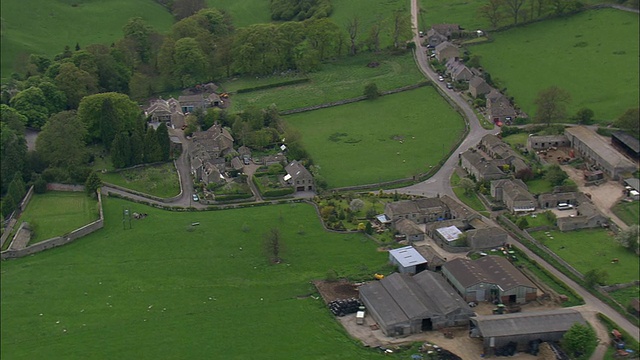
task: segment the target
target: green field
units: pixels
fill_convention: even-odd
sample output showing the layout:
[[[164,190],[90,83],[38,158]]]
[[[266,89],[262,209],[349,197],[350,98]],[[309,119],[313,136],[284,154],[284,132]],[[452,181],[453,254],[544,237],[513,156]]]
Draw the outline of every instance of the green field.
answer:
[[[637,256],[624,248],[615,241],[612,234],[608,230],[600,229],[581,230],[568,232],[550,231],[551,236],[555,239],[548,238],[544,232],[533,232],[532,236],[537,239],[583,274],[590,270],[595,269],[605,270],[608,274],[607,284],[624,283],[638,280],[640,266]],[[619,258],[618,264],[610,261],[615,258]]]
[[[474,192],[470,194],[465,194],[464,189],[460,188],[458,185],[460,181],[460,177],[454,172],[450,180],[454,193],[458,199],[471,208],[479,212],[485,212],[486,210],[484,205],[478,197],[478,195]]]
[[[486,29],[489,23],[484,19],[478,16],[477,9],[480,5],[478,1],[470,0],[461,0],[457,1],[445,0],[419,0],[419,4],[421,11],[419,21],[420,29],[426,32],[433,24],[450,23],[458,24],[464,28],[472,30],[477,29]]]
[[[633,286],[607,293],[622,305],[625,307],[629,305],[632,299],[640,297],[640,286]]]
[[[526,147],[527,141],[529,134],[527,133],[516,133],[518,134],[513,134],[502,138],[504,142],[505,142],[513,147],[517,145],[522,145],[520,146]]]
[[[231,15],[233,23],[236,28],[245,27],[249,25],[260,23],[266,23],[271,22],[271,20],[268,0],[244,0],[240,1],[234,0],[205,0],[208,7],[213,8],[224,9]]]
[[[29,257],[1,262],[2,276],[1,309],[2,315],[1,358],[22,359],[47,358],[121,358],[153,359],[182,358],[197,359],[218,358],[222,353],[226,359],[371,359],[384,356],[350,338],[324,305],[310,282],[314,279],[323,279],[331,269],[341,276],[369,279],[376,271],[386,271],[387,253],[376,251],[376,244],[360,234],[341,235],[324,231],[312,206],[303,204],[272,206],[210,212],[180,213],[164,211],[112,198],[105,198],[105,228],[71,244]],[[282,236],[281,264],[272,265],[263,251],[262,235],[273,226],[280,229]],[[147,218],[133,221],[131,229],[123,230],[120,220],[123,207],[129,207],[131,211],[149,213]],[[198,227],[190,227],[192,222],[200,222]],[[300,234],[300,225],[304,225],[304,233]]]
[[[166,32],[171,26],[173,19],[170,13],[152,0],[38,0],[25,3],[18,0],[4,0],[1,5],[2,19],[2,41],[1,61],[2,81],[6,80],[13,71],[28,59],[30,53],[42,54],[51,57],[62,52],[66,44],[73,49],[78,42],[81,47],[94,43],[109,44],[122,37],[122,28],[131,17],[141,17],[160,32]]]
[[[48,192],[44,194],[34,194],[26,209],[22,214],[19,220],[21,222],[28,222],[34,232],[29,244],[35,243],[68,233],[74,230],[98,219],[99,213],[97,202],[94,198],[90,197],[84,192]]]
[[[381,91],[394,89],[403,86],[415,84],[425,79],[416,66],[413,57],[410,53],[399,56],[394,56],[383,54],[364,53],[353,57],[346,57],[332,63],[323,64],[321,70],[308,75],[311,81],[306,83],[246,93],[236,94],[230,97],[233,111],[241,110],[251,106],[263,108],[275,103],[279,110],[285,110],[326,103],[356,97],[363,95],[365,85],[371,82],[375,83]],[[275,83],[295,79],[291,77],[271,77],[252,80],[245,78],[223,83],[222,86],[225,90],[251,87],[268,83]],[[373,68],[365,66],[374,61],[379,62],[380,66]]]
[[[550,182],[542,178],[538,178],[540,179],[535,179],[527,181],[526,184],[528,188],[528,191],[533,194],[538,194],[549,193],[553,191],[554,187]]]
[[[172,161],[158,166],[149,166],[116,172],[100,173],[100,176],[103,181],[147,194],[163,198],[169,198],[178,195],[180,192],[179,176]]]
[[[569,107],[569,114],[573,115],[580,108],[587,107],[593,110],[597,121],[606,123],[619,116],[629,108],[639,107],[639,23],[637,14],[608,9],[588,11],[571,17],[541,22],[493,35],[495,42],[469,47],[471,53],[482,57],[482,65],[507,91],[524,111],[534,116],[533,101],[540,90],[556,85],[571,93],[572,101]]]
[[[302,142],[316,164],[320,166],[320,173],[327,181],[330,188],[374,183],[410,177],[428,171],[430,166],[435,166],[450,150],[459,139],[464,129],[464,121],[430,85],[418,89],[382,97],[376,100],[370,100],[319,110],[286,116],[285,121],[302,133]]]
[[[636,224],[640,224],[640,202],[636,201],[632,202],[621,202],[615,205],[612,210],[617,217],[618,217],[628,225]]]

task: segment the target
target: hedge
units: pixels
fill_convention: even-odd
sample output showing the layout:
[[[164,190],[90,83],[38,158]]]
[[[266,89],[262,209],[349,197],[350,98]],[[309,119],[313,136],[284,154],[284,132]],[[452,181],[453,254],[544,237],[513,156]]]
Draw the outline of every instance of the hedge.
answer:
[[[629,334],[624,330],[618,326],[615,322],[605,315],[601,313],[597,313],[598,319],[605,324],[609,331],[615,329],[619,331],[622,335],[624,341],[627,348],[633,349],[636,353],[640,351],[640,345],[638,341],[637,341]]]
[[[215,200],[216,201],[220,202],[225,201],[229,201],[239,199],[244,199],[249,198],[253,196],[252,194],[245,193],[242,193],[238,194],[234,194],[216,195]]]
[[[287,187],[289,188],[285,188],[270,190],[265,191],[262,195],[265,197],[279,197],[291,194],[295,191],[292,187]]]
[[[308,82],[311,80],[308,78],[301,78],[303,79],[298,79],[287,81],[276,83],[264,85],[252,87],[240,89],[236,91],[237,94],[250,92],[267,89],[284,86],[299,84]]]

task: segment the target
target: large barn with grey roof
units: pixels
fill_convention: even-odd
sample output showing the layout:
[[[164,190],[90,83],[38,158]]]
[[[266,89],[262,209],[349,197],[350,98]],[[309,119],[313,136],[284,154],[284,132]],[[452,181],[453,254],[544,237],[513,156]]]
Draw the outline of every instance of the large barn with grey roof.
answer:
[[[528,345],[530,341],[539,340],[546,342],[559,341],[567,330],[577,323],[585,325],[586,321],[578,311],[570,309],[553,310],[526,312],[508,314],[475,316],[470,319],[471,326],[470,337],[482,337],[485,350],[491,354],[491,349],[501,348],[511,342],[516,342],[519,350],[524,350]]]
[[[503,303],[523,303],[537,299],[537,286],[505,258],[498,256],[486,256],[475,260],[460,258],[452,260],[444,264],[442,268],[442,273],[466,301],[492,301],[497,300]]]
[[[446,327],[468,325],[470,317],[474,314],[467,304],[440,275],[430,271],[423,271],[413,276],[406,274],[395,273],[380,280],[360,286],[359,291],[361,300],[384,334],[388,336],[402,336]]]

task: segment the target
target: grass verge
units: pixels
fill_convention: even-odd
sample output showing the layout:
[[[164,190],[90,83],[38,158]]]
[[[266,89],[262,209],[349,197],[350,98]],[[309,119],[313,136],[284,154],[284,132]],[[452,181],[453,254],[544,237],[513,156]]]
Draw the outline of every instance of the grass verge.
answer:
[[[615,205],[612,209],[615,215],[628,225],[638,225],[640,222],[640,202],[635,201],[633,202],[621,202]]]

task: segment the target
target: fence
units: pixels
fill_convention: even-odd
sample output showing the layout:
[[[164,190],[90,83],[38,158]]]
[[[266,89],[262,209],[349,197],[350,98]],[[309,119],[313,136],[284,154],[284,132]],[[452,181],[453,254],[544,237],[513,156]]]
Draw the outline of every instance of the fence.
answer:
[[[0,257],[2,260],[22,257],[43,251],[52,248],[64,245],[104,227],[104,216],[100,192],[97,191],[99,212],[99,219],[95,221],[70,232],[62,236],[52,238],[21,249],[9,249],[0,253]],[[70,186],[68,189],[77,189],[77,187]],[[17,237],[18,233],[17,232],[12,241]],[[77,190],[66,190],[69,191],[79,191]],[[84,185],[81,191],[84,191]]]

